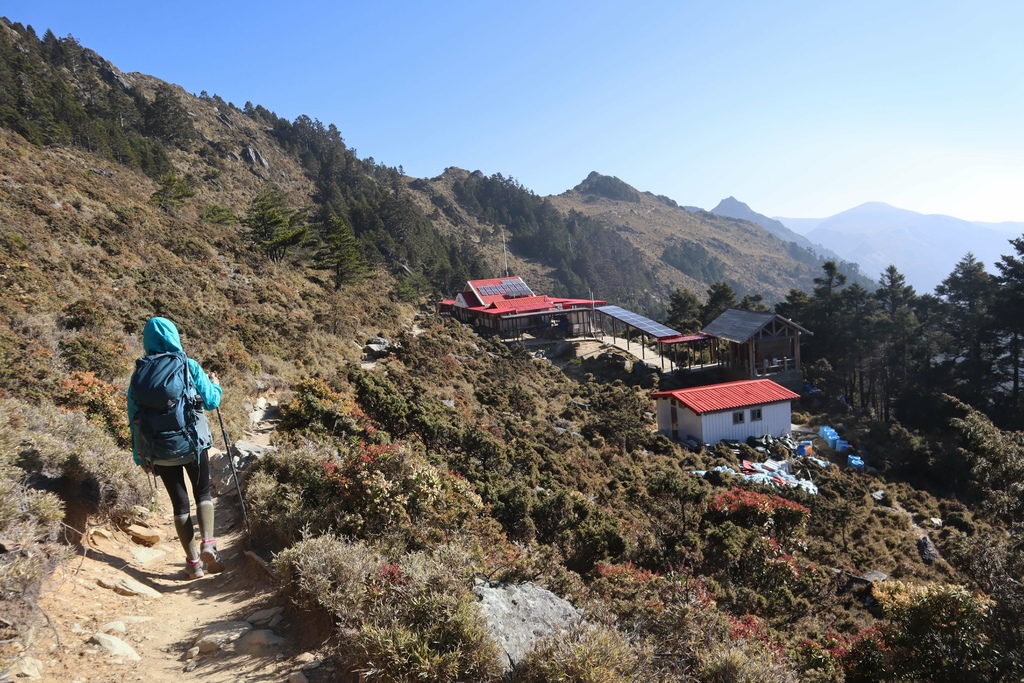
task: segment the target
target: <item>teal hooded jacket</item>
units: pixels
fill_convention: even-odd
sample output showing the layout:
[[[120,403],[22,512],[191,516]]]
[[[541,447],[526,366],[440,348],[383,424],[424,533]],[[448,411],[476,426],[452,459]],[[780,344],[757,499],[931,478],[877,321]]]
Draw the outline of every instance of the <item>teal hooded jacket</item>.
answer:
[[[166,318],[154,317],[147,321],[143,333],[143,347],[147,355],[183,351],[179,333],[174,323]],[[202,400],[204,409],[215,409],[219,407],[222,395],[222,388],[209,380],[199,363],[188,357],[187,361],[193,383],[198,395]],[[137,410],[130,385],[127,395],[127,407],[129,423],[132,434],[133,449],[133,459],[137,465],[142,466],[135,443],[133,419]],[[200,430],[205,429],[207,439],[209,440],[209,428],[205,417],[200,413]],[[154,464],[162,464],[158,461]]]

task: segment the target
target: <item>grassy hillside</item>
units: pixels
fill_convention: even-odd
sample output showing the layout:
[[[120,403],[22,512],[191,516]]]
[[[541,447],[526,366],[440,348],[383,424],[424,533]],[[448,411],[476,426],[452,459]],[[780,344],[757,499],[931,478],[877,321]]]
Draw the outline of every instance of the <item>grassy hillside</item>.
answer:
[[[290,123],[255,105],[239,109],[205,94],[195,97],[142,74],[123,74],[72,45],[55,44],[82,58],[70,67],[51,42],[0,26],[2,61],[3,127],[0,131],[0,444],[0,658],[9,659],[33,628],[32,593],[70,547],[57,538],[90,514],[116,518],[146,495],[127,448],[122,398],[146,318],[163,314],[179,323],[188,353],[222,375],[230,431],[245,423],[245,398],[274,391],[283,403],[278,453],[258,462],[245,488],[258,537],[305,604],[329,614],[340,627],[332,654],[344,671],[374,671],[380,680],[499,680],[470,592],[474,578],[533,581],[575,601],[592,625],[541,642],[515,680],[882,680],[920,680],[922,671],[978,672],[972,680],[1012,680],[1017,663],[1013,628],[1024,601],[1007,577],[1020,577],[1008,512],[931,494],[886,473],[859,474],[834,466],[812,472],[821,494],[751,487],[719,468],[765,457],[747,446],[688,452],[655,433],[649,379],[589,358],[555,363],[430,314],[429,297],[467,277],[496,269],[503,224],[520,274],[547,278],[553,292],[595,282],[639,305],[655,306],[658,288],[706,285],[708,274],[786,290],[817,274],[813,265],[784,258],[773,239],[741,222],[687,213],[670,202],[599,177],[559,198],[539,199],[513,181],[453,171],[433,181],[416,181],[356,156],[334,128],[303,118]],[[979,433],[1002,468],[1018,461],[1017,436],[1003,435],[973,412],[945,441],[930,441],[894,425],[862,421],[838,406],[796,419],[845,424],[846,434],[870,447],[876,462],[954,462],[969,472]],[[140,117],[123,147],[116,133],[105,142],[63,135],[78,115],[106,130],[111,110],[97,95]],[[370,369],[357,362],[365,338],[380,334],[400,342],[396,353]],[[278,219],[278,231],[259,235],[254,201],[270,184],[279,203],[260,216]],[[847,579],[874,568],[896,579],[875,590]],[[916,547],[929,532],[945,559],[926,563]],[[48,86],[51,105],[39,102],[39,89],[10,90],[17,81]],[[545,241],[566,256],[553,264],[534,242]],[[667,253],[682,266],[648,268]],[[26,115],[53,107],[47,126]],[[188,119],[161,119],[178,104]],[[12,66],[35,75],[11,79]],[[588,237],[604,251],[579,246]]]
[[[670,293],[677,288],[689,289],[703,298],[711,283],[728,281],[740,296],[762,294],[767,302],[781,301],[792,288],[809,290],[822,262],[817,256],[793,243],[785,243],[756,224],[709,213],[687,211],[668,198],[639,191],[616,178],[593,173],[579,186],[558,196],[539,198],[513,179],[450,168],[437,178],[407,181],[422,210],[446,233],[469,235],[493,271],[501,272],[507,257],[510,271],[522,275],[540,291],[581,296],[593,295],[637,308],[657,317],[663,317]]]

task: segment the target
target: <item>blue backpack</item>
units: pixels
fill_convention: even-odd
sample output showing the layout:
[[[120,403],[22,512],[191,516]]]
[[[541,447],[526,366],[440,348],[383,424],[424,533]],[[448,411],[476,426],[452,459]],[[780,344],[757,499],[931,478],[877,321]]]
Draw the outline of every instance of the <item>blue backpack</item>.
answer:
[[[201,401],[196,392],[184,351],[146,355],[136,360],[136,369],[131,381],[132,394],[138,410],[132,417],[137,455],[145,465],[183,465],[197,459],[201,451],[211,445],[208,425],[202,412]]]

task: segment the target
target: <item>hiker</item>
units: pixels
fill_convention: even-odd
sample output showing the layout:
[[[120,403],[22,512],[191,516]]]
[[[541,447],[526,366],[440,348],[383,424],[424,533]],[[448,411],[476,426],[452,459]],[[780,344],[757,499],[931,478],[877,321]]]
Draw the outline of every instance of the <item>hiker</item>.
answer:
[[[223,571],[223,564],[217,551],[214,529],[214,507],[212,503],[208,449],[213,445],[209,425],[203,410],[219,408],[222,392],[215,372],[209,379],[198,362],[184,355],[177,326],[166,318],[154,317],[146,322],[143,334],[144,357],[138,359],[127,394],[127,405],[135,463],[161,478],[172,502],[175,529],[186,555],[185,574],[191,579],[203,577],[205,569],[214,573]],[[198,549],[195,541],[191,507],[184,479],[187,473],[197,508],[201,541]]]

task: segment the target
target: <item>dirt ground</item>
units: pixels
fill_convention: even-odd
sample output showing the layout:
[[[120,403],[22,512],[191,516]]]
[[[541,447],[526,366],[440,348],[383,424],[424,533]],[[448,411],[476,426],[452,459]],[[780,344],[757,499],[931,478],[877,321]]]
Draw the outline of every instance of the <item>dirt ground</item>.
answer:
[[[157,508],[145,522],[161,539],[151,546],[138,543],[127,532],[108,526],[90,528],[77,556],[46,583],[40,605],[51,625],[39,631],[29,653],[43,664],[41,680],[59,683],[140,681],[166,683],[192,680],[216,683],[246,681],[287,681],[292,673],[301,672],[310,682],[338,680],[330,662],[319,664],[321,648],[333,632],[331,623],[321,615],[298,612],[282,591],[280,584],[256,561],[247,556],[248,541],[236,495],[215,498],[217,538],[226,571],[190,581],[183,573],[184,554],[175,534],[169,499],[161,484],[156,490]],[[226,644],[212,653],[189,653],[205,628],[225,622],[245,620],[258,611],[275,607],[284,608],[272,631],[284,640],[280,644],[242,645],[242,640]],[[89,640],[97,631],[110,633],[130,645],[141,659],[112,655]],[[123,578],[132,579],[155,591],[158,597],[122,594],[99,584]],[[246,440],[266,443],[271,430],[264,427],[245,436]],[[253,628],[266,629],[266,623]]]

